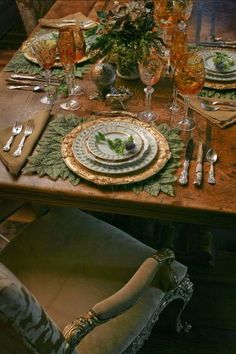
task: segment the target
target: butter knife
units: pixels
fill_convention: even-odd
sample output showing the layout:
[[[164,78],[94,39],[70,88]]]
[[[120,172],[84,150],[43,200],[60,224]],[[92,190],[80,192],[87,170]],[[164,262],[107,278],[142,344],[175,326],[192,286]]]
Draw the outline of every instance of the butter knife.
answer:
[[[196,188],[200,187],[202,180],[202,169],[203,151],[203,142],[201,139],[198,146],[197,161],[195,178],[193,183]]]
[[[191,161],[194,145],[192,137],[191,139],[189,139],[186,147],[185,154],[185,158],[183,166],[183,169],[179,178],[179,183],[182,185],[186,185],[188,182],[188,171],[190,163],[190,159]]]

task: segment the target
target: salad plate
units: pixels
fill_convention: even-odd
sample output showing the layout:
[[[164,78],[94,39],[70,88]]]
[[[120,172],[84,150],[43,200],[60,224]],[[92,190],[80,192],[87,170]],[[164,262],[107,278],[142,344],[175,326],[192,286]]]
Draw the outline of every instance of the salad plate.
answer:
[[[217,48],[213,49],[207,49],[200,51],[200,55],[201,55],[204,61],[204,64],[206,71],[216,74],[225,74],[236,73],[236,51],[230,50],[228,49]],[[215,62],[217,55],[218,55],[224,58],[225,56],[225,66],[220,66],[219,64],[221,63],[218,63],[218,68]]]
[[[86,142],[88,149],[94,156],[104,160],[113,161],[120,161],[129,159],[137,154],[141,149],[143,145],[143,140],[141,136],[135,132],[135,130],[123,124],[118,124],[112,121],[109,125],[99,124],[95,130],[91,133]],[[118,153],[109,146],[115,141],[119,141],[124,148],[123,153]],[[125,143],[131,138],[131,139],[135,145],[134,149],[128,150],[124,147]],[[104,139],[99,139],[101,137]]]

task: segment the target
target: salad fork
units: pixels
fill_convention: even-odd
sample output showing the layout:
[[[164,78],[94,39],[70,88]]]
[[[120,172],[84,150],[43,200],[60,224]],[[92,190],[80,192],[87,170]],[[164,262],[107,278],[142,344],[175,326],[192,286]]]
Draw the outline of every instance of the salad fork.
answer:
[[[5,145],[4,144],[3,151],[9,151],[14,138],[16,136],[21,133],[22,128],[22,124],[18,122],[15,122],[15,123],[12,129],[12,134],[11,136]]]
[[[26,139],[28,136],[32,134],[34,127],[34,123],[31,119],[30,121],[28,121],[24,131],[24,135],[18,146],[18,148],[16,150],[13,154],[14,157],[17,157],[21,155],[22,154],[22,150]]]

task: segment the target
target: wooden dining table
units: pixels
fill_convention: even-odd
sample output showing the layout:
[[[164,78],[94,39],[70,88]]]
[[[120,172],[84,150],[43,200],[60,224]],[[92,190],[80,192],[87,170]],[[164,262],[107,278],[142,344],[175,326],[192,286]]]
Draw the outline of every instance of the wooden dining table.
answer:
[[[46,176],[30,175],[21,174],[17,177],[10,174],[4,165],[0,161],[0,198],[27,201],[44,205],[69,206],[78,207],[84,210],[160,219],[160,220],[203,225],[225,228],[236,228],[236,124],[222,129],[197,113],[193,110],[191,113],[198,122],[197,128],[191,133],[196,145],[201,137],[204,141],[205,149],[214,148],[218,154],[218,160],[215,165],[216,185],[207,184],[207,177],[209,169],[209,164],[204,158],[203,175],[203,182],[200,188],[196,188],[193,184],[195,173],[197,149],[195,149],[189,171],[189,182],[188,186],[182,186],[176,181],[174,187],[176,196],[171,196],[161,193],[157,196],[152,196],[143,191],[138,194],[128,190],[117,191],[107,190],[94,184],[83,181],[75,187],[67,180],[59,179],[55,181]],[[191,44],[209,40],[213,36],[225,39],[235,39],[236,30],[235,23],[236,6],[234,0],[195,0],[192,15],[189,21],[188,30],[188,39]],[[12,91],[8,90],[5,79],[11,74],[3,70],[0,75],[0,129],[12,125],[16,119],[24,120],[36,111],[44,108],[40,101],[41,94],[28,91],[18,90]],[[96,20],[98,10],[104,10],[111,6],[112,1],[102,0],[57,0],[45,16],[47,18],[56,19],[79,11],[90,18]],[[172,81],[163,76],[156,86],[152,101],[153,109],[159,113],[160,123],[165,122],[171,125],[171,116],[167,107],[171,100],[172,94]],[[88,97],[97,89],[88,72],[79,82],[85,89],[85,94],[78,97],[82,107],[73,113],[83,117],[90,117],[92,112],[107,111],[112,109],[102,101],[92,100]],[[132,91],[133,95],[126,103],[125,110],[135,113],[142,110],[144,102],[143,85],[140,80],[127,81],[117,78],[118,86],[124,85]],[[52,108],[52,114],[64,113],[56,102]],[[190,133],[180,133],[185,143],[189,137]],[[181,173],[182,166],[177,169],[177,175]],[[184,159],[184,152],[181,157],[181,163]]]

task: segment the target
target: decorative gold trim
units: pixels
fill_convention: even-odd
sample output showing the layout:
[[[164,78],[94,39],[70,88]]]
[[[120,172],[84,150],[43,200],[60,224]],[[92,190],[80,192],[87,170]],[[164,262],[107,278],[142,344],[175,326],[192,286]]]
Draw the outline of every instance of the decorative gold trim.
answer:
[[[155,138],[158,142],[158,151],[157,155],[151,163],[147,167],[135,172],[123,175],[107,175],[92,171],[80,164],[78,160],[74,156],[72,150],[72,146],[75,138],[82,130],[102,122],[106,122],[112,118],[109,117],[101,118],[88,122],[73,129],[63,140],[61,149],[62,157],[67,166],[76,174],[98,185],[119,185],[128,184],[144,180],[152,176],[161,170],[165,165],[171,156],[171,152],[167,140],[158,130],[146,123],[130,117],[123,117],[113,118],[113,121],[122,122],[126,122],[141,126],[148,130]]]
[[[206,80],[204,84],[204,87],[210,88],[218,90],[225,90],[232,89],[236,89],[236,82],[228,82],[222,83],[221,81],[221,83],[214,81],[210,81]]]
[[[103,323],[103,321],[99,320],[95,311],[91,310],[89,310],[85,315],[81,316],[68,325],[67,325],[63,331],[64,336],[69,345],[73,348],[77,346],[82,339],[95,327]]]

